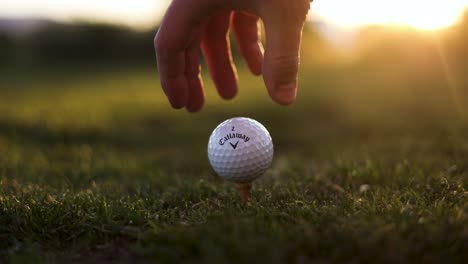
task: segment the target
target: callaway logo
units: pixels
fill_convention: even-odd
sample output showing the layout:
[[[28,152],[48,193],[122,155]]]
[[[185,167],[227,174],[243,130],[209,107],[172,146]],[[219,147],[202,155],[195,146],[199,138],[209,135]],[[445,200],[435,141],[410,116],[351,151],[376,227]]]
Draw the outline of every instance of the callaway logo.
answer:
[[[238,140],[235,144],[232,144],[230,141],[229,143],[233,149],[237,149],[236,148],[239,142]]]
[[[247,142],[250,140],[250,137],[249,137],[244,134],[240,133],[229,133],[219,140],[219,145],[223,145],[231,139],[240,139],[234,144],[231,142],[229,142],[233,149],[236,149],[238,144],[240,140],[244,140],[242,141]]]

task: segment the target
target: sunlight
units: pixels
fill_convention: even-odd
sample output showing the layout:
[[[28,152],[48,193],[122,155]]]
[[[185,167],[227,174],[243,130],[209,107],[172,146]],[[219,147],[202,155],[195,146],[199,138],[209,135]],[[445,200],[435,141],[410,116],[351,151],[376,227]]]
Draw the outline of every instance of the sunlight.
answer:
[[[94,22],[100,22],[122,24],[138,28],[146,28],[154,26],[161,17],[166,6],[169,1],[161,0],[140,0],[136,1],[120,0],[103,0],[99,1],[89,0],[17,0],[13,1],[7,1],[1,4],[0,17],[39,18],[44,18],[62,21],[83,20]]]
[[[405,0],[381,1],[369,0],[357,0],[353,1],[343,0],[336,0],[320,1],[318,0],[313,2],[312,7],[313,12],[312,17],[315,15],[321,17],[327,21],[342,27],[358,27],[369,24],[382,24],[405,25],[424,30],[434,30],[443,28],[452,25],[457,21],[468,4],[468,0],[452,0],[448,1],[430,0],[413,0],[409,1]]]
[[[431,30],[443,28],[454,24],[468,5],[468,0],[449,0],[445,1],[435,0],[395,0],[391,1],[375,0],[315,0],[312,4],[312,19],[321,18],[328,22],[344,28],[351,28],[371,24],[385,24],[406,25],[425,30]],[[127,25],[138,28],[146,28],[154,26],[161,18],[170,0],[141,0],[137,1],[121,0],[103,0],[99,1],[89,0],[23,0],[7,1],[1,0],[0,17],[43,18],[65,21],[80,19],[97,22],[106,22]]]

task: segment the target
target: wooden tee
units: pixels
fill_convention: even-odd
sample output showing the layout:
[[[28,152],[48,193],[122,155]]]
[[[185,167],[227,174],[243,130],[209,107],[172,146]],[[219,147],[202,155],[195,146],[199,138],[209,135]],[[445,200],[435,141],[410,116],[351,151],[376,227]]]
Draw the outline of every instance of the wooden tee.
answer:
[[[249,201],[250,197],[251,183],[238,183],[236,187],[238,190],[240,195],[241,201],[245,204]]]

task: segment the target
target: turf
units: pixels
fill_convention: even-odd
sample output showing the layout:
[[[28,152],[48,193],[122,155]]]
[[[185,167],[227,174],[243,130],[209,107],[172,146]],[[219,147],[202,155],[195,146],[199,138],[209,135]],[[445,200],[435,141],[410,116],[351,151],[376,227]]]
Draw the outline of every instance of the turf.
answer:
[[[240,94],[233,102],[224,102],[217,97],[211,84],[207,81],[208,103],[200,114],[192,114],[171,110],[158,86],[157,76],[153,68],[92,70],[47,70],[0,79],[0,260],[11,262],[94,262],[219,263],[327,263],[331,262],[428,263],[462,263],[468,261],[468,140],[466,114],[443,76],[429,75],[422,78],[397,71],[384,75],[382,69],[326,68],[303,67],[298,103],[287,108],[272,104],[260,80],[241,70]],[[206,154],[206,145],[210,132],[220,122],[232,116],[247,116],[257,119],[269,129],[275,144],[275,158],[271,169],[254,184],[251,203],[244,205],[240,202],[234,186],[216,177],[210,169]]]

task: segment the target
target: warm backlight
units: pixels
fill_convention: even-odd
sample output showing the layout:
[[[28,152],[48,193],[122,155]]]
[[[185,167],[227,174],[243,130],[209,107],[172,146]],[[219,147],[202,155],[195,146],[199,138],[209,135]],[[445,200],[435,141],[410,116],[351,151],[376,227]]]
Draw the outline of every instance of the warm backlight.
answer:
[[[357,27],[369,24],[387,24],[408,25],[416,28],[429,30],[442,28],[454,24],[468,5],[468,0],[315,0],[312,4],[312,12],[311,17],[316,18],[320,17],[331,23],[343,27]],[[0,17],[41,17],[67,21],[76,19],[124,24],[136,27],[154,27],[171,0],[140,0],[136,1],[122,0],[102,0],[98,1],[90,0],[13,0],[0,4]]]
[[[369,0],[315,0],[312,5],[313,15],[321,16],[327,21],[343,27],[357,27],[369,24],[383,24],[406,25],[425,30],[431,30],[440,29],[452,25],[457,21],[468,4],[468,0],[449,0],[445,1],[435,0],[387,0],[383,1]]]

